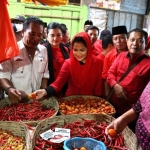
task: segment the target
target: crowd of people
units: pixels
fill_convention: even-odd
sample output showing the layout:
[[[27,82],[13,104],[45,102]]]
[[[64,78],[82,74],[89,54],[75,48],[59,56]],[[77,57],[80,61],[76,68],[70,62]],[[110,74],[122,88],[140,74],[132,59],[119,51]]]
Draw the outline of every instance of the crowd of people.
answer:
[[[16,56],[12,60],[8,60],[0,64],[0,88],[4,90],[6,95],[12,103],[16,103],[28,100],[28,94],[35,92],[37,101],[54,95],[59,98],[72,95],[90,95],[102,97],[108,100],[115,107],[117,119],[109,125],[107,129],[114,128],[120,133],[128,123],[130,128],[134,131],[136,121],[136,134],[143,149],[146,149],[149,145],[150,138],[149,113],[150,104],[149,100],[150,94],[149,82],[150,78],[150,58],[148,55],[146,50],[150,47],[150,38],[147,33],[143,29],[137,28],[127,31],[126,26],[117,26],[112,28],[112,32],[106,29],[99,33],[100,32],[98,27],[93,25],[93,21],[87,20],[84,25],[83,31],[76,34],[70,42],[68,27],[64,24],[61,24],[57,22],[51,22],[48,25],[38,18],[32,16],[25,18],[23,16],[17,15],[16,17],[11,19],[12,25],[16,38],[20,52],[20,55]]]

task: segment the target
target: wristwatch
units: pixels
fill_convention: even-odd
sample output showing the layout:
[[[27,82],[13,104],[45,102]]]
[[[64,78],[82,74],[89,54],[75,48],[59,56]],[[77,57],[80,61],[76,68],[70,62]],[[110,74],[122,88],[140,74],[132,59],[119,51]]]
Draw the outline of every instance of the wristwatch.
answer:
[[[7,93],[10,88],[15,88],[11,86],[8,87],[5,89],[5,90]]]

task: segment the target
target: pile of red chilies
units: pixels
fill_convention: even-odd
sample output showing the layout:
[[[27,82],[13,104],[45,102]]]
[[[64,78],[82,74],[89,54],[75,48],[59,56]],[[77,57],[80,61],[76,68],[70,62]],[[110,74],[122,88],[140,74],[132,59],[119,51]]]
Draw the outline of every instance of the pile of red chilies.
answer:
[[[92,120],[87,120],[83,119],[83,121],[76,121],[72,123],[66,124],[61,128],[66,128],[71,130],[71,138],[78,136],[81,137],[88,137],[104,142],[108,150],[127,150],[127,149],[124,144],[124,138],[122,134],[118,135],[116,138],[110,139],[108,137],[105,133],[105,129],[107,126],[107,124],[105,122],[101,123],[96,122],[98,121]],[[35,141],[35,145],[34,150],[63,150],[63,143],[53,143],[48,140],[45,140],[43,139],[39,136]],[[51,124],[50,129],[54,130],[57,126],[57,123],[56,123],[52,125]]]
[[[9,106],[4,107],[0,109],[0,120],[5,121],[30,121],[43,120],[43,119],[51,117],[56,111],[51,108],[48,109],[44,108],[44,106],[39,102],[35,102],[31,103],[25,103],[13,104]]]

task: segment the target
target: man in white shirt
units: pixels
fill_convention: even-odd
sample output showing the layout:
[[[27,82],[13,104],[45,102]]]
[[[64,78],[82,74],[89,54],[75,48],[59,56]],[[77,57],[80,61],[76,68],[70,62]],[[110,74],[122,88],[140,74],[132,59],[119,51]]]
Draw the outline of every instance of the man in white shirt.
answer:
[[[16,103],[21,100],[28,97],[27,96],[27,95],[32,92],[41,88],[46,88],[48,79],[49,78],[48,63],[47,51],[45,47],[39,44],[39,43],[42,38],[44,28],[44,24],[41,20],[36,17],[31,16],[26,19],[23,25],[23,29],[22,33],[23,35],[23,39],[17,43],[20,50],[20,55],[13,58],[12,60],[6,61],[0,64],[0,82],[1,86],[7,93],[9,98],[12,103]]]

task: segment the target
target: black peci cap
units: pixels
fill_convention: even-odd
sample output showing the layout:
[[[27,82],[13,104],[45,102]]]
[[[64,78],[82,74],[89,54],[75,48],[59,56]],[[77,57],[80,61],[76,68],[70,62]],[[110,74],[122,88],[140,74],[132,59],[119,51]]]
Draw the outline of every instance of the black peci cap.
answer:
[[[112,30],[112,35],[123,34],[127,34],[127,31],[126,26],[115,26],[117,27],[113,27]]]
[[[87,20],[86,22],[85,20],[84,26],[87,25],[93,25],[93,22],[91,20]]]

